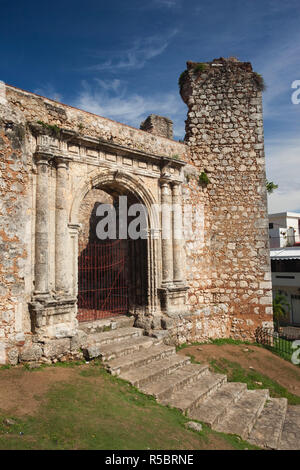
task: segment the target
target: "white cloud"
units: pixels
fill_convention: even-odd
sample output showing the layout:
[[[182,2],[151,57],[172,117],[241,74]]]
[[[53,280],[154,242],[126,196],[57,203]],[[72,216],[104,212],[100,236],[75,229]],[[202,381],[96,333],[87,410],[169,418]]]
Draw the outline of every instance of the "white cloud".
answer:
[[[282,191],[278,189],[272,194],[268,196],[268,213],[276,213],[289,211],[292,212],[300,212],[300,188],[297,190],[292,190]]]
[[[119,80],[111,82],[96,79],[92,84],[86,81],[82,83],[82,89],[77,97],[72,104],[77,107],[102,116],[139,128],[141,122],[151,113],[166,116],[173,120],[174,124],[174,136],[181,138],[184,133],[184,124],[182,116],[186,109],[177,93],[159,93],[148,96],[142,96],[136,93],[132,93],[128,92],[126,86]]]
[[[276,139],[270,141],[266,141],[267,158],[266,159],[268,180],[272,181],[280,186],[268,198],[269,212],[273,213],[285,211],[300,211],[300,180],[298,176],[300,168],[300,138],[294,139],[290,136],[283,139]]]
[[[47,83],[36,89],[35,88],[34,93],[35,93],[53,100],[61,102],[62,100],[62,95],[55,90],[52,84],[48,83]]]
[[[297,111],[292,104],[291,99],[292,92],[291,85],[293,80],[300,79],[299,67],[300,45],[300,31],[292,31],[280,36],[280,42],[277,38],[268,48],[263,49],[263,52],[255,60],[257,71],[261,73],[267,86],[264,96],[264,117],[267,119],[285,120],[292,114]]]
[[[158,5],[158,6],[170,8],[181,6],[181,0],[154,0],[154,3]]]
[[[298,177],[300,170],[300,152],[299,121],[300,105],[293,105],[291,99],[293,90],[291,86],[293,80],[300,79],[299,63],[300,49],[300,32],[294,29],[279,32],[282,33],[275,37],[270,44],[266,44],[255,61],[255,67],[264,78],[267,88],[263,95],[263,105],[265,128],[266,170],[268,180],[273,181],[280,186],[268,197],[269,213],[300,210],[300,181]]]
[[[124,50],[121,50],[114,54],[112,54],[114,57],[101,63],[95,64],[86,69],[90,71],[116,71],[118,72],[122,69],[141,69],[150,60],[160,55],[165,51],[173,37],[177,34],[177,30],[175,29],[163,36],[159,35],[152,36],[135,40],[132,46]]]

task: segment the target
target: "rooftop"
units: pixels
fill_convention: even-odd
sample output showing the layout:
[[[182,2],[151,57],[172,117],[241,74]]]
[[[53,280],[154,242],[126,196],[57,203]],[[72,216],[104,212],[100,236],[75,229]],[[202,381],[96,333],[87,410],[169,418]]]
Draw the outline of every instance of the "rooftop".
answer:
[[[276,259],[280,260],[287,259],[291,260],[296,259],[294,260],[300,259],[300,247],[285,247],[283,248],[271,248],[270,251],[270,255],[271,259]]]
[[[300,218],[300,213],[298,212],[290,212],[286,211],[288,212],[275,213],[271,214],[268,215],[269,218],[274,217],[281,217],[286,216],[284,217]]]

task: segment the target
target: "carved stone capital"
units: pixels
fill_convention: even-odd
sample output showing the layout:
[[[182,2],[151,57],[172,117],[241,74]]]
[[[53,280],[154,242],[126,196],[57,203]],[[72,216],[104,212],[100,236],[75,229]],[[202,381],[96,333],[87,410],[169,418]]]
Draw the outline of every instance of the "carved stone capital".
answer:
[[[51,159],[52,161],[53,156],[52,152],[45,148],[42,148],[38,147],[37,150],[34,155],[34,160],[37,166],[38,165],[48,165],[50,161]]]
[[[164,176],[159,179],[159,183],[161,187],[165,187],[168,186],[169,188],[171,181],[172,183],[172,179],[168,176]]]
[[[68,163],[73,160],[73,158],[65,154],[54,154],[54,160],[57,168],[68,168]]]

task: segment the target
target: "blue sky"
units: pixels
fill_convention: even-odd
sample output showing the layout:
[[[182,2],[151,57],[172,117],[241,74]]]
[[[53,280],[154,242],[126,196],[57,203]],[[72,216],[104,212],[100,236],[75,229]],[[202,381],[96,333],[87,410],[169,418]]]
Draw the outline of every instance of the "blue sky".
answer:
[[[269,212],[300,211],[300,134],[299,129],[300,105],[291,104],[292,82],[300,79],[300,0],[209,0],[122,0],[100,0],[22,1],[0,0],[0,79],[10,84],[137,127],[150,112],[168,116],[174,121],[175,138],[183,138],[187,108],[178,94],[178,77],[185,68],[187,60],[208,61],[221,56],[235,56],[244,61],[251,61],[254,69],[263,75],[267,86],[264,96],[264,117],[267,173],[268,179],[279,184],[279,188],[269,199]]]

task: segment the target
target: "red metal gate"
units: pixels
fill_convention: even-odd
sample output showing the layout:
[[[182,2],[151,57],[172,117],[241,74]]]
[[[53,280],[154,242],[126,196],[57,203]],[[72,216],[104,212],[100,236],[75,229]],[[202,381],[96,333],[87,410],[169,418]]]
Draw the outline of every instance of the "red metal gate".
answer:
[[[78,272],[78,321],[83,322],[109,317],[115,315],[128,313],[128,288],[126,264],[127,254],[127,249],[126,240],[116,240],[112,241],[83,245],[79,245]]]

